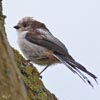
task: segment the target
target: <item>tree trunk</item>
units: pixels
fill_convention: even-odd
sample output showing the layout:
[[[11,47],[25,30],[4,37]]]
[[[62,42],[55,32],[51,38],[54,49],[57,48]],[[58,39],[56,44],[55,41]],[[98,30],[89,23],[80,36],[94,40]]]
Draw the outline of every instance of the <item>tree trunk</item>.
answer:
[[[15,63],[13,53],[11,49],[7,40],[7,39],[4,26],[4,21],[5,17],[2,13],[2,0],[0,0],[0,100],[6,100],[4,99],[11,100],[25,100],[27,96],[26,93],[25,88],[23,82],[21,78],[21,75],[19,70]]]
[[[57,100],[57,99],[54,94],[50,93],[44,86],[42,82],[39,78],[39,74],[35,67],[33,65],[29,65],[25,59],[19,54],[17,50],[12,49],[9,44],[7,39],[4,24],[5,17],[2,13],[2,0],[0,0],[0,100]]]

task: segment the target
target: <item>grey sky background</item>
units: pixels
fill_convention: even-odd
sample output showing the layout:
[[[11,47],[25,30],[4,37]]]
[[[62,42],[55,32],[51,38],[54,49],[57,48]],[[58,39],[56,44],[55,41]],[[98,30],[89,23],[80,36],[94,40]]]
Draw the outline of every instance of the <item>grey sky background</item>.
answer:
[[[13,26],[17,24],[17,23],[22,17],[26,16],[30,16],[34,17],[34,19],[38,20],[46,24],[47,28],[48,27],[52,34],[58,38],[65,44],[69,51],[72,56],[79,62],[84,65],[87,69],[95,74],[98,78],[99,85],[97,85],[89,76],[89,78],[92,82],[94,85],[94,89],[92,89],[89,85],[85,84],[84,83],[79,77],[71,72],[65,65],[61,64],[59,64],[52,66],[45,71],[42,75],[43,75],[43,81],[45,86],[58,97],[59,100],[100,100],[100,0],[4,0],[3,3],[3,11],[6,16],[7,16],[6,21],[6,28],[8,39],[10,43],[13,47],[17,49],[21,52],[17,44],[17,34]],[[40,71],[44,68],[41,67],[36,65],[39,71]]]

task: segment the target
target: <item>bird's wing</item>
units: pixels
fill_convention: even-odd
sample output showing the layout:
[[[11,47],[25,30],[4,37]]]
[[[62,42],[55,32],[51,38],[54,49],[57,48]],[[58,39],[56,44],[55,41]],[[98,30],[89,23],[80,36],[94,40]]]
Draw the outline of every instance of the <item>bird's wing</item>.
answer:
[[[27,33],[25,38],[29,41],[33,43],[44,47],[48,49],[58,53],[64,55],[68,54],[68,52],[66,48],[62,42],[61,42],[51,34],[48,30],[39,28],[40,29],[37,29],[32,32]]]

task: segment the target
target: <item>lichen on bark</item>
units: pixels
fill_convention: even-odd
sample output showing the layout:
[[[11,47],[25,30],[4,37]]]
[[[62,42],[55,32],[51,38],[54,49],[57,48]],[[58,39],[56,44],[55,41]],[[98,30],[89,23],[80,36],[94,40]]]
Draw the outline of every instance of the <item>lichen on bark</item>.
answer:
[[[43,84],[43,83],[39,77],[39,73],[35,67],[31,64],[30,64],[21,56],[17,50],[13,49],[14,54],[16,63],[17,63],[17,65],[21,72],[23,80],[25,84],[27,91],[28,94],[31,99],[32,100],[57,100],[57,99],[54,94],[50,93],[45,87]]]

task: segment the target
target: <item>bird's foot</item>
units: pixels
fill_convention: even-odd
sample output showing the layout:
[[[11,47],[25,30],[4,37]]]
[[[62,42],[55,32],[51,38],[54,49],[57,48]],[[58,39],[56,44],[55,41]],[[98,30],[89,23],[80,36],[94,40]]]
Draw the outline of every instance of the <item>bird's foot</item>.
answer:
[[[30,66],[34,65],[31,63],[31,60],[26,60],[26,61]]]
[[[39,78],[42,79],[42,77],[39,73]]]

